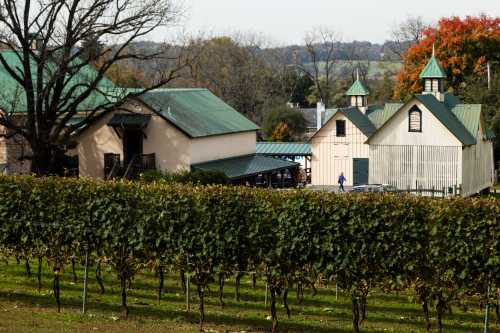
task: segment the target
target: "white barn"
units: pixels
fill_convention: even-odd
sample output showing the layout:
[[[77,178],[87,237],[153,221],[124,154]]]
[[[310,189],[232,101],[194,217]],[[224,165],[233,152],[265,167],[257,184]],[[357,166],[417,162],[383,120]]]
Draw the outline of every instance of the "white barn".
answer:
[[[404,104],[368,139],[370,164],[369,173],[369,182],[390,184],[400,189],[413,188],[434,189],[438,190],[458,187],[462,196],[469,196],[491,187],[494,182],[494,166],[492,132],[486,128],[481,105],[475,104],[464,104],[455,96],[449,93],[445,93],[443,88],[446,75],[436,58],[433,56],[420,75],[425,87],[422,94],[417,94]]]
[[[445,72],[433,55],[420,76],[424,81],[425,88],[422,94],[417,94],[405,103],[387,103],[382,107],[368,106],[369,91],[358,78],[346,94],[350,100],[350,107],[322,111],[320,107],[318,118],[322,120],[317,131],[311,139],[312,149],[312,162],[311,169],[313,186],[326,186],[337,185],[338,177],[342,171],[347,179],[346,186],[366,184],[389,184],[401,189],[416,188],[441,190],[458,187],[462,195],[467,196],[477,193],[492,186],[494,181],[493,132],[486,127],[481,105],[475,104],[465,104],[452,94],[444,92]]]
[[[343,173],[346,179],[345,185],[351,186],[367,184],[369,180],[369,146],[366,142],[376,131],[401,105],[396,103],[387,103],[384,108],[368,105],[369,90],[357,76],[357,79],[346,93],[350,103],[350,107],[324,110],[319,105],[317,118],[322,120],[318,125],[318,130],[310,140],[312,148],[311,181],[312,186],[326,186],[337,185],[338,176]]]

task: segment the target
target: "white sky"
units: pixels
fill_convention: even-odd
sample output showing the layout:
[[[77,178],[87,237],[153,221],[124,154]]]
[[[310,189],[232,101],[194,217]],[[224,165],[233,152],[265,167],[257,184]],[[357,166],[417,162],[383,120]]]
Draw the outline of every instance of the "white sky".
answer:
[[[295,43],[301,43],[306,32],[319,25],[330,27],[341,33],[343,40],[367,40],[373,42],[382,42],[390,37],[391,28],[398,22],[403,21],[408,15],[420,16],[429,21],[436,21],[441,17],[475,15],[485,13],[490,16],[500,16],[500,0],[343,0],[182,0],[186,9],[186,16],[183,20],[184,29],[191,33],[203,31],[213,34],[224,34],[236,32],[249,32],[261,34],[271,40],[274,44],[281,45]],[[156,40],[166,33],[159,32],[150,37]]]

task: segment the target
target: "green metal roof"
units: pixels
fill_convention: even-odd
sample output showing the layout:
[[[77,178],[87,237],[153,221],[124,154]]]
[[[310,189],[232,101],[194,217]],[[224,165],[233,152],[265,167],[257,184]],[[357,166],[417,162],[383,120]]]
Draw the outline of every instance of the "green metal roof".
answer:
[[[346,107],[348,108],[329,109],[326,113],[326,118],[325,126],[337,113],[341,113],[347,117],[362,133],[368,137],[375,133],[376,129],[375,125],[371,122],[369,118],[356,107]]]
[[[300,163],[293,162],[286,160],[259,155],[247,155],[196,164],[191,165],[193,170],[212,171],[217,171],[222,172],[231,180],[244,178],[260,174],[265,173],[298,167]]]
[[[347,96],[366,96],[370,94],[370,93],[367,87],[358,79],[359,80],[356,80],[348,90],[346,93]]]
[[[147,126],[151,118],[151,115],[137,114],[129,113],[131,114],[125,114],[115,113],[108,123],[108,126],[119,127],[132,127],[143,128]]]
[[[481,105],[477,104],[462,104],[459,98],[450,93],[445,93],[444,102],[440,102],[433,94],[417,94],[413,96],[424,105],[463,145],[471,145],[476,144],[479,133],[479,127],[481,119],[482,109]],[[393,115],[399,111],[405,105],[398,103],[388,103],[383,110],[375,110],[367,115],[377,127],[378,130],[385,125]],[[486,138],[491,139],[491,130],[486,128]]]
[[[158,89],[147,92],[139,97],[143,101],[170,122],[189,136],[193,138],[249,131],[256,131],[259,127],[206,89]]]
[[[467,129],[457,116],[446,107],[445,104],[438,101],[434,95],[430,94],[416,94],[414,97],[422,103],[443,125],[447,127],[449,131],[453,134],[459,139],[462,144],[467,145],[471,145],[476,144],[476,139]]]
[[[311,144],[307,143],[283,142],[257,142],[256,146],[256,150],[257,154],[261,155],[278,156],[308,156],[312,155],[312,151]]]
[[[426,65],[423,70],[420,74],[420,78],[422,79],[427,78],[445,78],[447,77],[445,72],[439,63],[435,56],[432,56],[428,63]]]
[[[383,108],[369,108],[366,114],[367,116],[377,129],[381,127],[384,123],[396,113],[404,104],[400,103],[386,103]]]
[[[7,70],[0,62],[0,85],[3,89],[0,93],[0,107],[7,112],[14,113],[21,113],[26,112],[26,96],[24,93],[24,88],[17,83],[7,71]],[[124,93],[119,93],[117,87],[109,80],[105,78],[99,82],[98,87],[99,91],[96,90],[78,106],[78,111],[87,111],[93,109],[98,106],[116,102],[120,97],[124,97]],[[85,87],[95,79],[97,74],[96,70],[89,65],[80,68],[79,72],[71,77],[64,90],[68,92],[73,89],[72,96],[77,97],[86,89]],[[17,52],[9,50],[0,51],[1,55],[9,65],[10,67],[22,70],[23,67],[21,63]],[[31,60],[31,67],[32,79],[35,85],[37,81],[37,66],[34,60]],[[48,63],[45,68],[47,79],[52,77],[51,72],[57,68],[55,64]],[[74,63],[79,63],[80,59],[76,59]],[[63,104],[59,108],[64,109]]]
[[[453,113],[465,127],[472,136],[477,139],[479,131],[480,121],[481,117],[482,107],[480,104],[456,104],[451,110]]]

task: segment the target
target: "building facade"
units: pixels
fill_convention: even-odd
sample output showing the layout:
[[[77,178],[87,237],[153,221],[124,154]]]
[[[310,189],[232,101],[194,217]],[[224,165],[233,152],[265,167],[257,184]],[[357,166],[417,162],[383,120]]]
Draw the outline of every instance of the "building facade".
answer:
[[[352,108],[334,109],[331,117],[328,109],[325,114],[325,122],[312,139],[313,155],[312,179],[314,185],[336,185],[339,174],[343,172],[347,179],[347,185],[370,184],[387,184],[402,189],[423,189],[446,190],[457,187],[462,195],[469,196],[491,187],[494,181],[493,133],[486,127],[481,105],[463,103],[454,95],[444,91],[446,74],[433,54],[420,76],[424,84],[424,91],[420,94],[415,94],[407,103],[386,103],[384,107],[366,106],[368,94],[363,94],[362,84],[358,79],[348,93]],[[345,128],[341,125],[341,135],[338,134],[339,122],[345,121]],[[356,94],[350,94],[354,90]]]

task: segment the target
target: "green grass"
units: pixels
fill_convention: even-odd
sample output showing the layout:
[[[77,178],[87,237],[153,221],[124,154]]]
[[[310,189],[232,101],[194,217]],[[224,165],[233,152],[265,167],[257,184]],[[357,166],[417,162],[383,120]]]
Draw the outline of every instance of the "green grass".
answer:
[[[127,321],[120,319],[120,300],[116,273],[106,269],[104,275],[106,293],[99,296],[93,268],[91,269],[89,291],[89,310],[86,316],[80,315],[80,306],[82,299],[82,269],[77,270],[79,281],[73,284],[69,268],[64,273],[61,284],[62,312],[58,314],[51,293],[51,274],[45,266],[43,277],[43,290],[39,294],[36,288],[36,277],[27,278],[23,264],[0,262],[0,332],[198,332],[198,317],[196,299],[193,294],[191,311],[186,311],[185,297],[181,291],[175,274],[169,275],[166,284],[166,293],[160,305],[156,302],[156,280],[153,273],[146,271],[136,277],[129,293],[130,317]],[[250,279],[246,276],[242,281],[242,302],[234,301],[234,278],[226,281],[225,296],[226,308],[220,309],[216,295],[217,287],[210,285],[212,296],[207,298],[206,316],[206,330],[210,332],[265,332],[269,330],[271,322],[265,318],[270,314],[264,303],[265,289],[261,280],[256,289],[252,289]],[[351,313],[349,299],[341,293],[335,300],[335,288],[322,287],[313,298],[306,289],[304,305],[297,305],[294,292],[289,293],[292,317],[288,320],[281,304],[278,310],[280,332],[351,332]],[[368,297],[368,320],[362,324],[362,332],[424,332],[423,319],[420,307],[415,301],[411,294],[386,294],[375,292]],[[445,317],[445,332],[480,332],[483,316],[476,303],[470,303],[468,313],[454,306],[453,313]],[[500,332],[500,326],[494,327],[489,332]]]
[[[369,79],[374,79],[383,77],[385,72],[396,73],[401,69],[402,65],[400,62],[384,61],[371,61],[369,69],[367,75]],[[350,68],[352,62],[343,60],[338,60],[335,70],[335,74],[338,75],[346,69]],[[325,62],[319,62],[318,64],[320,71],[324,73],[325,69]],[[303,66],[309,69],[312,69],[312,63],[307,63]]]

